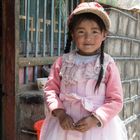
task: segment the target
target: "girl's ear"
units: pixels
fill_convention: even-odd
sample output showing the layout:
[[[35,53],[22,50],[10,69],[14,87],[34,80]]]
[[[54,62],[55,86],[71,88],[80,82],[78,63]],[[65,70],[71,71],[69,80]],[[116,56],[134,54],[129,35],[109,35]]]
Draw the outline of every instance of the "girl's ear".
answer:
[[[105,40],[108,34],[107,30],[106,32],[105,30],[103,33],[103,42]]]
[[[74,40],[74,33],[72,31],[71,34],[72,40]]]

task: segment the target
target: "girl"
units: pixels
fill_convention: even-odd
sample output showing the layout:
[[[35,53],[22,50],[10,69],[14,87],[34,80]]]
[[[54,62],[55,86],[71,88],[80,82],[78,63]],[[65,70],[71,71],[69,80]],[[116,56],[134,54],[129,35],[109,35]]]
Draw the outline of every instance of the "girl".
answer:
[[[40,139],[43,140],[127,140],[126,130],[124,125],[118,116],[118,114],[121,110],[123,106],[123,96],[121,82],[119,73],[115,63],[112,57],[104,52],[104,42],[106,38],[110,25],[110,20],[108,15],[104,10],[102,6],[95,2],[90,2],[86,3],[82,3],[76,7],[70,16],[68,22],[68,30],[69,28],[68,38],[65,50],[65,54],[61,57],[59,57],[53,65],[50,74],[49,79],[44,89],[46,100],[46,105],[49,110],[49,114],[45,120],[43,127],[42,127]],[[71,41],[75,42],[76,50],[70,51]]]

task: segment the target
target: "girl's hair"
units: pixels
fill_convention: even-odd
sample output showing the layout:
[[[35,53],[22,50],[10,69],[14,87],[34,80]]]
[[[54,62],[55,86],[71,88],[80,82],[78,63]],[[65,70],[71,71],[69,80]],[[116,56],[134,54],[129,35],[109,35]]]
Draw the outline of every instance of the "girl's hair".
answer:
[[[101,66],[98,78],[97,82],[95,86],[95,90],[99,87],[102,79],[103,78],[104,70],[103,63],[104,65],[104,40],[101,45],[100,59],[100,66]]]
[[[64,53],[66,53],[70,52],[72,39],[71,33],[73,32],[76,26],[80,23],[85,20],[92,20],[96,22],[98,24],[101,31],[102,32],[103,30],[106,31],[106,28],[104,23],[101,18],[96,15],[92,13],[83,13],[85,14],[74,15],[70,22],[68,26],[68,30],[66,46],[64,50]],[[104,40],[101,45],[100,59],[100,63],[101,67],[97,82],[95,86],[95,91],[100,85],[101,81],[103,77],[104,69],[103,70],[104,56]]]

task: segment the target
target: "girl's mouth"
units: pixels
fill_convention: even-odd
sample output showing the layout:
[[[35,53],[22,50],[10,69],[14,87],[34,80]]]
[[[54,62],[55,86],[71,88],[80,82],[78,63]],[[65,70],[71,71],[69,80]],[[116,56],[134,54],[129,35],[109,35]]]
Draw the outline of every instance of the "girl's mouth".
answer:
[[[88,46],[89,45],[90,46],[95,45],[90,43],[87,43],[83,44]]]
[[[83,45],[87,48],[93,47],[93,44],[85,44]]]

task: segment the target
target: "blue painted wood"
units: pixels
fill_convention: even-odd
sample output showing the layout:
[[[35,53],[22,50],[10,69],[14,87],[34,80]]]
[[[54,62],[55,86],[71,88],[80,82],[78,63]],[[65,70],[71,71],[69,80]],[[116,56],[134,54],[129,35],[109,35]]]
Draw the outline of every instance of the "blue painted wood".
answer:
[[[47,5],[47,0],[44,0],[44,11],[43,15],[44,13],[43,18],[43,56],[42,54],[43,58],[45,56],[46,48],[47,47],[46,44],[46,19]]]
[[[35,31],[36,31],[35,34],[35,57],[39,56],[38,55],[39,39],[39,35],[38,37],[39,31],[39,0],[36,0],[36,11],[35,24],[36,22]],[[34,81],[36,81],[38,73],[38,66],[35,66],[34,69],[34,73],[33,78],[34,76]]]
[[[55,56],[59,56],[63,53],[60,51],[64,51],[61,49],[65,46],[67,38],[67,18],[70,13],[73,9],[78,2],[79,4],[79,0],[73,0],[69,1],[65,0],[61,0],[57,1],[53,0],[24,0],[24,2],[22,2],[21,10],[21,15],[20,17],[22,21],[20,31],[21,31],[20,36],[21,42],[25,42],[25,44],[21,45],[21,52],[20,50],[21,55],[27,58],[30,57],[37,57],[35,58],[42,56],[42,57],[49,56],[53,57]],[[24,71],[24,83],[28,85],[29,77],[29,68],[25,66]],[[33,71],[33,79],[35,82],[38,75],[38,66],[34,66]]]
[[[53,47],[54,43],[54,0],[52,0],[51,7],[51,33],[50,37],[51,35],[50,44],[50,56],[53,56],[54,50],[54,45]]]
[[[29,37],[30,27],[29,28],[30,22],[30,0],[27,1],[27,6],[26,4],[27,8],[26,17],[26,47],[25,45],[26,49],[25,49],[26,51],[25,54],[26,52],[25,56],[28,57],[29,57],[29,39],[30,41]],[[28,82],[28,76],[29,78],[28,74],[29,76],[28,71],[28,67],[25,67],[24,76],[24,83],[27,84]]]
[[[38,47],[39,44],[38,39],[39,35],[38,37],[39,33],[39,0],[36,0],[36,11],[35,24],[35,57],[39,56],[38,55],[38,49],[39,45]]]
[[[61,26],[62,22],[62,0],[59,0],[59,8],[58,21],[58,53],[57,51],[58,56],[60,56],[61,44],[61,30],[62,24]]]

